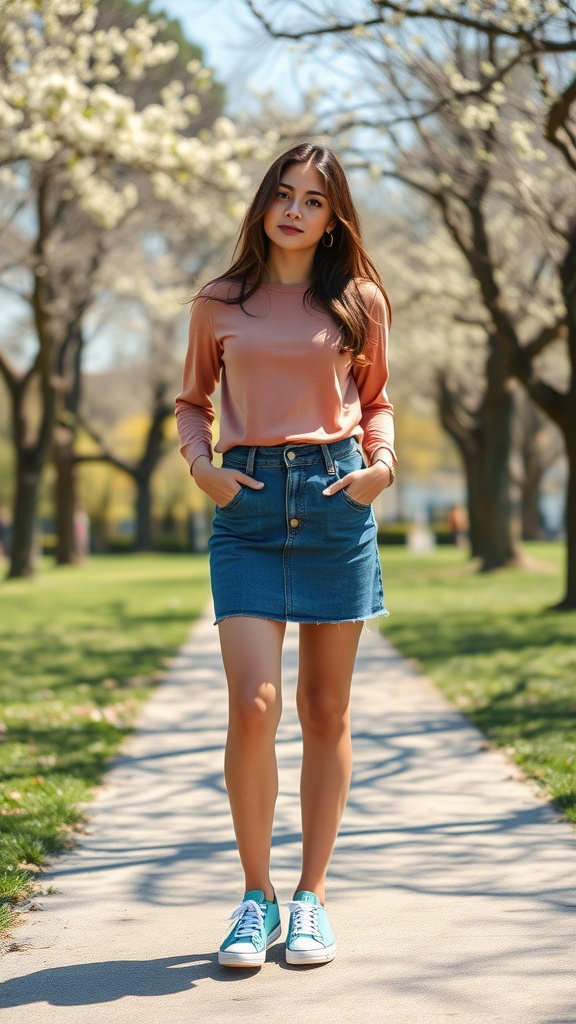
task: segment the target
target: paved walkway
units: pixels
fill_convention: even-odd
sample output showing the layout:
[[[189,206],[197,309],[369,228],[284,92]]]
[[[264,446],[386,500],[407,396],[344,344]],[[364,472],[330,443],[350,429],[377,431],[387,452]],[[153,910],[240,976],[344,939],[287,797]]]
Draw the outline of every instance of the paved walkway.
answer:
[[[36,901],[41,912],[29,912],[12,935],[14,948],[0,960],[0,1020],[12,1024],[158,1024],[251,1022],[337,1024],[360,1021],[429,1024],[446,1021],[557,1024],[576,1021],[576,833],[540,800],[500,753],[486,748],[481,736],[375,634],[364,631],[357,667],[354,697],[355,770],[353,786],[332,868],[329,907],[340,950],[333,964],[301,969],[286,966],[280,941],[260,972],[219,968],[215,952],[226,929],[226,918],[241,897],[239,864],[233,842],[221,771],[226,702],[215,629],[203,619],[144,713],[139,730],[109,775],[91,811],[91,828],[73,851],[58,860],[45,882],[59,892]],[[299,868],[298,779],[300,748],[294,698],[297,633],[290,630],[286,647],[286,706],[278,743],[281,781],[272,875],[282,903],[290,898]]]

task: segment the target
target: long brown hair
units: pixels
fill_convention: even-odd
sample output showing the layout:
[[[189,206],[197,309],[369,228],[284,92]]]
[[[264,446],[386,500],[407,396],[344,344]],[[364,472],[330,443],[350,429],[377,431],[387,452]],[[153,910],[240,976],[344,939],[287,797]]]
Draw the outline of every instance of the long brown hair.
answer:
[[[275,198],[285,170],[292,164],[312,163],[325,180],[327,197],[337,222],[333,235],[333,243],[329,248],[319,243],[314,258],[312,284],[304,296],[327,310],[341,326],[342,335],[341,350],[350,352],[354,361],[367,362],[363,354],[368,332],[368,314],[354,280],[361,279],[372,281],[383,292],[390,319],[391,307],[379,274],[366,252],[361,239],[359,219],[353,202],[345,172],[335,155],[329,148],[312,143],[302,143],[285,152],[274,161],[266,173],[244,217],[230,268],[215,280],[233,280],[239,283],[239,291],[220,301],[241,306],[254,294],[266,277],[269,242],[263,227],[264,215]]]

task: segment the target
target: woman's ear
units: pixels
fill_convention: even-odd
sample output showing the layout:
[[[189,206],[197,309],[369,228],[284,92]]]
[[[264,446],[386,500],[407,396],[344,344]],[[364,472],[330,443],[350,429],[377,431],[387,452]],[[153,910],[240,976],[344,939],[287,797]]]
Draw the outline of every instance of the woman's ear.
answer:
[[[338,225],[338,221],[336,219],[331,222],[330,223],[325,230],[330,233],[332,233]]]

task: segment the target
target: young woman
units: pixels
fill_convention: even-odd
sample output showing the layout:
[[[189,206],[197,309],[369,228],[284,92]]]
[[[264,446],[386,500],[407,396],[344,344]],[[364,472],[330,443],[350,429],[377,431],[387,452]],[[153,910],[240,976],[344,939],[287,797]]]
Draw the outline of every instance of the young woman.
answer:
[[[232,916],[235,923],[219,950],[219,963],[236,967],[257,966],[265,962],[267,947],[280,936],[280,914],[269,871],[274,810],[278,787],[274,740],[281,713],[281,651],[287,621],[300,623],[297,704],[303,737],[301,784],[302,870],[290,908],[286,958],[292,964],[322,963],[334,958],[337,944],[324,907],[326,874],[347,796],[351,776],[350,685],[359,637],[365,619],[386,614],[371,501],[395,480],[392,408],[386,396],[389,304],[377,272],[363,249],[357,216],[343,169],[329,148],[303,143],[280,156],[268,170],[246,215],[231,268],[203,289],[193,304],[182,392],[176,401],[181,448],[197,484],[217,504],[210,547],[211,582],[229,697],[229,726],[225,756],[225,777],[245,884],[245,898]],[[223,453],[222,468],[212,465],[212,392],[221,380],[221,434],[215,450]]]

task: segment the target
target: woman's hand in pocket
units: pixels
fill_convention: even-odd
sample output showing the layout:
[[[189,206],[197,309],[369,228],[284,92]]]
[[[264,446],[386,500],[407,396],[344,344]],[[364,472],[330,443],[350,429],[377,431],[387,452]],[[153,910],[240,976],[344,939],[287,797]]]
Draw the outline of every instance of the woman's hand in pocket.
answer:
[[[256,480],[239,470],[214,467],[207,456],[200,456],[193,462],[193,477],[199,488],[207,494],[218,506],[222,507],[230,503],[242,487],[246,486],[255,489],[262,489],[264,484]]]
[[[383,461],[378,461],[369,467],[351,472],[324,489],[323,494],[328,497],[336,494],[339,490],[344,489],[352,500],[364,505],[370,505],[380,493],[391,484],[391,475],[389,467]]]

